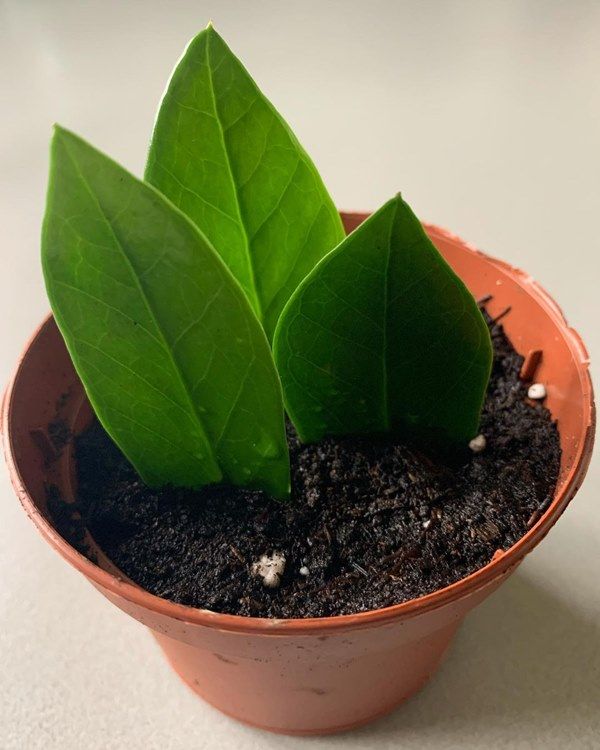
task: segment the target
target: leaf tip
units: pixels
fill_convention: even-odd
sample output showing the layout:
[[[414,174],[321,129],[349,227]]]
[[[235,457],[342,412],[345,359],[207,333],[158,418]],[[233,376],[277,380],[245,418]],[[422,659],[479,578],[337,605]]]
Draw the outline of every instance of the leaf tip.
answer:
[[[54,122],[52,126],[52,137],[55,138],[63,136],[66,132],[68,132],[63,126],[58,123]]]
[[[204,55],[204,45],[206,45],[209,39],[220,38],[220,36],[216,30],[212,18],[204,28],[195,35],[190,41],[187,46],[183,56],[184,57],[190,52]]]
[[[215,27],[215,25],[212,19],[210,19],[206,26],[206,27],[202,33],[214,37],[221,38]]]
[[[58,123],[54,123],[52,127],[52,133],[50,141],[50,151],[53,156],[59,151],[65,148],[65,142],[71,134],[70,131],[65,128]]]
[[[71,131],[58,123],[54,123],[52,127],[52,141],[56,142],[60,140],[68,140],[72,141],[77,140],[77,136]]]

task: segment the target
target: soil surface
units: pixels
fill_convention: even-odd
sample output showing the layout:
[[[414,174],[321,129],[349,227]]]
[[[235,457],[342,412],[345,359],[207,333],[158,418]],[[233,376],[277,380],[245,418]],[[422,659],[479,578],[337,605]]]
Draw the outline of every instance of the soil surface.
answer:
[[[97,422],[75,441],[80,492],[76,506],[63,504],[54,490],[50,505],[58,530],[81,549],[83,537],[79,513],[96,541],[123,573],[149,591],[177,602],[221,612],[264,617],[319,617],[381,608],[434,591],[464,577],[489,562],[496,550],[510,548],[550,504],[559,470],[560,452],[558,431],[544,405],[526,400],[527,385],[518,379],[522,362],[498,324],[489,320],[495,351],[493,370],[480,426],[488,444],[481,453],[470,453],[459,466],[447,467],[402,444],[371,438],[330,439],[315,445],[301,445],[289,428],[293,489],[292,503],[278,503],[262,493],[215,485],[198,492],[172,488],[148,489]],[[252,574],[252,563],[275,552],[284,555],[285,567],[278,588],[266,588],[261,577]]]

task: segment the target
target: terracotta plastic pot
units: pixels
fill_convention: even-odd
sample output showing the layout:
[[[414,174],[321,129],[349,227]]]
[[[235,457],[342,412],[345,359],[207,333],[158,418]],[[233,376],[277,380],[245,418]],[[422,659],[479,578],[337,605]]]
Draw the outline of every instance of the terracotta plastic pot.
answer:
[[[66,499],[74,496],[73,461],[69,445],[57,459],[45,431],[59,401],[62,416],[77,433],[90,418],[89,406],[52,317],[46,320],[29,343],[5,395],[2,418],[5,453],[14,487],[25,510],[45,539],[115,605],[149,627],[178,675],[203,698],[227,714],[247,723],[281,733],[304,734],[334,732],[364,724],[394,708],[425,684],[437,668],[464,616],[498,587],[551,528],[581,484],[590,460],[594,429],[594,405],[586,350],[579,336],[567,324],[555,302],[528,275],[483,254],[438,227],[427,226],[431,239],[477,297],[492,293],[491,314],[513,306],[504,321],[508,334],[519,352],[543,351],[535,379],[547,384],[547,404],[558,421],[563,452],[559,482],[553,503],[520,541],[504,553],[500,552],[483,568],[455,584],[424,597],[384,609],[347,616],[299,620],[257,619],[226,615],[179,605],[148,593],[120,575],[100,551],[96,565],[77,552],[54,529],[47,513],[46,484],[57,484]],[[366,215],[344,215],[347,228],[352,230]]]

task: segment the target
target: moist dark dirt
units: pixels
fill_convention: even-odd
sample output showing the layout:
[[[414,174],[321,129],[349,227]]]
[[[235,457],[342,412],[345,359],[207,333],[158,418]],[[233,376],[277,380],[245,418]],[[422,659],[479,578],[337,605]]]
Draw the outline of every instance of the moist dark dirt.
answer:
[[[488,443],[483,453],[467,455],[460,465],[445,466],[401,443],[371,438],[329,439],[315,445],[301,445],[289,428],[293,489],[292,503],[278,503],[260,492],[215,485],[199,491],[147,488],[97,422],[76,441],[79,493],[75,508],[53,497],[51,505],[59,530],[82,549],[81,517],[99,546],[126,576],[153,593],[180,603],[227,613],[266,617],[313,617],[360,612],[395,604],[433,591],[458,580],[489,562],[496,550],[511,547],[551,501],[559,470],[560,450],[557,429],[544,405],[526,400],[527,385],[518,380],[523,357],[516,353],[499,325],[489,321],[495,352],[493,368],[480,428]],[[251,573],[252,562],[275,551],[284,553],[286,564],[279,588],[269,589]]]

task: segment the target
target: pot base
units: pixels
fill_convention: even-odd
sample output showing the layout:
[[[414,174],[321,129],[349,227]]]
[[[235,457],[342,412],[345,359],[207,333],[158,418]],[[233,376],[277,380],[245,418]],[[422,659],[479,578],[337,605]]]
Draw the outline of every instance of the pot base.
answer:
[[[296,730],[262,725],[239,717],[212,703],[191,683],[178,672],[168,657],[166,657],[167,662],[183,683],[193,692],[212,708],[231,719],[252,728],[278,735],[297,736],[325,736],[349,732],[360,728],[384,718],[392,713],[407,701],[424,689],[435,673],[426,677],[413,691],[389,706],[370,716],[348,724],[322,729],[304,729]]]
[[[387,664],[387,678],[379,682],[373,678],[373,690],[369,700],[365,699],[360,659],[341,659],[336,663],[328,662],[324,678],[342,668],[347,670],[345,696],[323,688],[302,686],[308,684],[322,684],[312,667],[307,670],[296,664],[286,665],[293,671],[299,670],[304,676],[295,673],[292,690],[284,688],[290,674],[280,672],[277,676],[283,683],[273,685],[272,690],[265,686],[278,681],[273,672],[273,665],[268,659],[231,657],[194,648],[151,630],[171,668],[188,688],[212,707],[229,717],[246,725],[276,734],[296,736],[326,735],[346,732],[373,722],[389,714],[425,687],[441,665],[458,627],[458,623],[438,633],[434,643],[430,640],[424,650],[415,643],[415,656],[424,662],[419,672],[404,669],[387,650],[384,660]],[[240,683],[256,686],[253,701],[249,701],[247,690],[241,704],[236,701]],[[327,651],[332,648],[332,643],[321,647]]]

